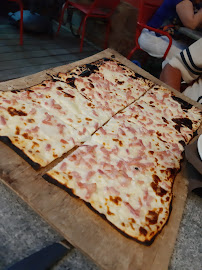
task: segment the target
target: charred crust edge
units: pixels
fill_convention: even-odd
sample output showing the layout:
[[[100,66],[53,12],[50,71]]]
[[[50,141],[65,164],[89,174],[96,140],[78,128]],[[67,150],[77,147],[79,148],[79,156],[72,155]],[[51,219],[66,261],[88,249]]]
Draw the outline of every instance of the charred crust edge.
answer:
[[[130,236],[120,229],[118,228],[112,223],[108,220],[104,214],[102,214],[95,209],[90,203],[83,200],[81,198],[74,194],[73,190],[62,184],[52,177],[46,173],[42,177],[48,182],[62,189],[68,193],[71,196],[81,201],[92,211],[98,215],[108,223],[113,228],[125,237],[138,243],[142,244],[146,246],[150,246],[153,242],[156,237],[161,231],[165,225],[168,221],[168,219],[167,219],[165,224],[162,227],[154,236],[152,236],[151,240],[140,241],[134,237]],[[170,216],[170,213],[169,214]]]
[[[48,182],[55,185],[56,186],[62,189],[68,193],[69,195],[73,197],[81,200],[78,196],[74,194],[72,189],[69,188],[62,184],[52,177],[46,173],[46,175],[45,173],[42,177]]]
[[[182,109],[184,110],[188,110],[192,108],[194,106],[192,105],[186,101],[174,95],[171,96],[173,99],[174,100],[180,104]]]
[[[26,155],[23,151],[13,144],[9,138],[10,137],[4,136],[0,136],[0,141],[1,141],[11,148],[13,150],[30,165],[36,170],[38,170],[42,167],[41,166],[40,164],[33,161]]]

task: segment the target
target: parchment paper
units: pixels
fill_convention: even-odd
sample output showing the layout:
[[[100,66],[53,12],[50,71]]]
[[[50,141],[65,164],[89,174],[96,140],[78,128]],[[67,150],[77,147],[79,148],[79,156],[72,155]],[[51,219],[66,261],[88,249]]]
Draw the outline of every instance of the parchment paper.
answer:
[[[103,219],[91,210],[80,200],[71,196],[61,189],[53,185],[48,183],[42,178],[42,174],[49,170],[51,165],[42,171],[36,171],[20,157],[7,146],[0,142],[0,178],[23,199],[50,224],[58,231],[73,245],[81,250],[98,264],[102,269],[111,270],[166,270],[173,250],[184,207],[187,194],[187,181],[186,162],[182,162],[182,168],[175,180],[173,188],[173,192],[172,211],[168,222],[151,246],[146,246],[124,236]],[[65,72],[76,66],[91,62],[99,59],[103,57],[109,57],[114,54],[116,59],[140,74],[158,84],[163,84],[158,80],[113,50],[109,49],[93,56],[66,66],[63,66],[38,73],[33,75],[10,81],[0,83],[0,90],[21,89],[39,83],[43,80],[48,79],[47,72],[55,75],[59,72]],[[202,108],[195,102],[172,89],[178,96],[196,106]]]

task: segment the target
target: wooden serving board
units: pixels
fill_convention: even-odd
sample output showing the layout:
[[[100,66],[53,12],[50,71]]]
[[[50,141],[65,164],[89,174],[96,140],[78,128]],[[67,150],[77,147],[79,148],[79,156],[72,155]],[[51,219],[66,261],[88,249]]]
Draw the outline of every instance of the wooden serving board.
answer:
[[[177,176],[174,183],[173,190],[174,195],[172,205],[172,211],[168,222],[161,232],[150,246],[146,246],[124,236],[114,228],[105,220],[88,208],[82,200],[73,197],[63,190],[45,181],[41,176],[62,159],[57,160],[45,168],[36,171],[25,161],[6,145],[0,141],[0,178],[51,225],[73,245],[78,248],[96,262],[102,269],[111,270],[164,270],[168,268],[169,261],[172,254],[186,199],[187,193],[187,182],[186,178],[185,161],[182,165],[181,171]],[[63,66],[48,70],[29,76],[2,83],[0,83],[0,90],[22,89],[41,82],[42,80],[50,78],[47,73],[56,75],[59,71],[65,72],[76,66],[91,62],[99,59],[103,57],[109,57],[115,54],[115,58],[138,73],[158,84],[163,84],[158,80],[113,50],[108,49],[93,56],[66,66]],[[183,99],[202,109],[202,106],[194,102],[172,89],[175,93]]]

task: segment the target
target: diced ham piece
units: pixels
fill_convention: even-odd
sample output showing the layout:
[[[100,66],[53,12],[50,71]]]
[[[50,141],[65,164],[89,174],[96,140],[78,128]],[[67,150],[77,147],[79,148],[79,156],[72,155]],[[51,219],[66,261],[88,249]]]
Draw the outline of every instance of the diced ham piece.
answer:
[[[11,101],[9,100],[4,99],[4,103],[5,101],[6,103],[11,104]]]
[[[37,126],[31,129],[26,129],[25,131],[29,133],[37,133],[39,131],[39,127]]]
[[[141,180],[137,180],[137,182],[139,185],[143,185],[144,183],[145,182]]]
[[[115,154],[113,155],[118,155],[119,149],[117,145],[111,150],[111,153]]]
[[[2,116],[0,116],[0,124],[2,125],[6,125],[6,119]]]
[[[32,134],[33,133],[37,133],[39,131],[39,127],[37,126],[35,126],[35,127],[31,129]]]
[[[71,137],[70,140],[72,140],[72,141],[75,146],[76,143],[73,137]]]
[[[125,131],[121,128],[119,128],[119,131],[121,135],[125,136],[126,135]]]
[[[58,125],[57,123],[58,130],[59,128],[59,133],[64,136],[64,131],[65,125],[59,123]]]
[[[54,116],[50,115],[46,112],[45,111],[46,118],[41,122],[48,125],[53,125],[51,122],[51,121]]]
[[[152,145],[150,141],[147,147],[149,149],[151,149]]]
[[[39,98],[43,98],[44,96],[44,95],[39,93],[35,93],[36,97]]]
[[[21,101],[22,100],[29,99],[30,98],[28,92],[29,91],[23,91],[20,96]]]
[[[143,200],[146,201],[147,201],[149,193],[148,194],[148,190],[145,190]]]
[[[124,127],[133,134],[135,135],[136,134],[136,130],[132,127],[130,126],[126,126],[124,123]]]
[[[152,136],[155,132],[155,130],[148,130],[148,132],[147,132],[149,136]]]
[[[163,160],[169,158],[171,154],[170,151],[160,151],[162,152],[158,152],[158,157],[161,159],[159,160]]]
[[[130,98],[133,98],[132,93],[132,91],[131,90],[127,90],[126,95],[126,97],[129,101]]]
[[[99,124],[96,122],[94,126],[94,127],[96,131],[99,127]]]
[[[169,181],[168,183],[164,181],[164,182],[161,183],[161,187],[166,190],[170,190],[171,188],[171,184]]]
[[[117,166],[120,170],[121,169],[124,167],[124,161],[120,160],[119,160],[117,164]]]
[[[99,130],[100,130],[103,135],[107,135],[107,132],[105,131],[106,130],[101,127]]]
[[[97,187],[96,183],[89,183],[89,184],[87,183],[77,182],[78,186],[82,189],[86,189],[87,192],[86,193],[85,197],[87,200],[90,199],[90,198],[95,191],[96,191]]]
[[[59,96],[62,95],[62,92],[58,91],[56,92],[58,96],[59,94]]]
[[[51,149],[51,144],[47,144],[45,148],[46,151],[50,151]]]
[[[54,99],[51,99],[51,107],[58,110],[62,109],[62,107],[58,104],[56,104]]]
[[[78,134],[81,136],[85,134],[87,130],[84,126],[83,131],[79,131]]]
[[[91,164],[97,164],[97,162],[94,158],[90,158],[89,161]]]
[[[67,167],[67,163],[65,162],[63,162],[60,167],[60,169],[62,172],[66,171]]]
[[[177,154],[181,154],[182,151],[181,150],[179,147],[180,146],[176,143],[172,143],[172,148],[173,146],[172,151],[173,151],[177,153]]]
[[[144,195],[143,200],[146,204],[149,208],[151,205],[151,203],[153,199],[153,197],[149,195],[147,188],[144,192]]]
[[[51,118],[54,116],[49,115],[46,111],[45,113],[47,122],[48,121],[51,121]]]
[[[35,108],[32,108],[30,112],[28,113],[32,115],[36,114],[36,112],[37,112]]]
[[[103,153],[104,155],[108,156],[110,154],[110,150],[109,152],[105,147],[101,147],[100,149]]]
[[[149,117],[149,122],[147,122],[147,125],[152,125],[153,124],[153,120],[150,118]]]
[[[69,157],[70,162],[71,161],[75,161],[77,158],[78,157],[74,154],[70,156]]]
[[[54,125],[49,121],[44,120],[41,122],[47,125],[52,125],[50,126]]]
[[[98,115],[96,111],[94,110],[92,111],[95,116],[98,117]]]
[[[146,147],[144,145],[141,139],[138,139],[132,143],[134,144],[132,145],[141,146],[141,149],[144,150],[145,150]]]
[[[71,171],[71,173],[72,177],[76,178],[78,181],[82,179],[82,178],[78,172],[76,171]]]
[[[169,93],[164,93],[163,96],[163,101],[164,99],[169,97]]]
[[[132,180],[132,178],[128,176],[126,172],[125,171],[121,171],[121,175],[123,180],[122,179],[121,186],[125,187],[129,186]]]
[[[140,209],[135,209],[129,204],[131,203],[125,202],[124,203],[125,205],[133,215],[137,218],[139,218],[140,214]]]
[[[105,174],[103,170],[99,169],[98,168],[98,172],[103,175]]]
[[[170,104],[171,107],[176,108],[178,107],[178,104],[173,102]]]
[[[81,82],[85,81],[84,80],[84,79],[80,77],[76,79],[76,81]]]
[[[90,171],[92,168],[92,166],[89,162],[85,161],[87,160],[82,158],[82,161]]]
[[[141,199],[140,196],[138,200],[140,207],[144,206],[143,205],[143,204]]]
[[[95,171],[90,171],[87,173],[86,180],[87,181],[88,181],[95,175]]]

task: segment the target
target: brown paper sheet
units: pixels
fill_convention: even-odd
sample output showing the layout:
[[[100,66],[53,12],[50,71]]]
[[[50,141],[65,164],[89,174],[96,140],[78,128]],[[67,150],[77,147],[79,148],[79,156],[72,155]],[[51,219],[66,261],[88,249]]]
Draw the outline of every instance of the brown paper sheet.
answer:
[[[124,236],[103,219],[91,210],[79,199],[72,197],[61,189],[45,181],[42,176],[50,167],[46,168],[41,171],[36,171],[20,157],[7,146],[0,141],[0,178],[50,224],[58,231],[73,245],[78,248],[97,263],[102,269],[111,270],[164,270],[168,269],[169,262],[175,243],[187,195],[187,181],[186,162],[183,162],[181,171],[176,177],[173,188],[173,192],[172,211],[168,222],[151,246],[146,246]],[[63,66],[11,81],[0,83],[0,89],[4,90],[19,89],[24,88],[39,83],[44,79],[48,79],[47,73],[56,74],[60,71],[65,72],[76,66],[91,62],[99,59],[103,57],[109,57],[113,54],[121,62],[135,71],[156,83],[161,84],[163,83],[152,76],[113,50],[109,49],[93,56],[69,65]],[[174,90],[173,91],[178,96],[202,109],[196,102],[192,101]]]

